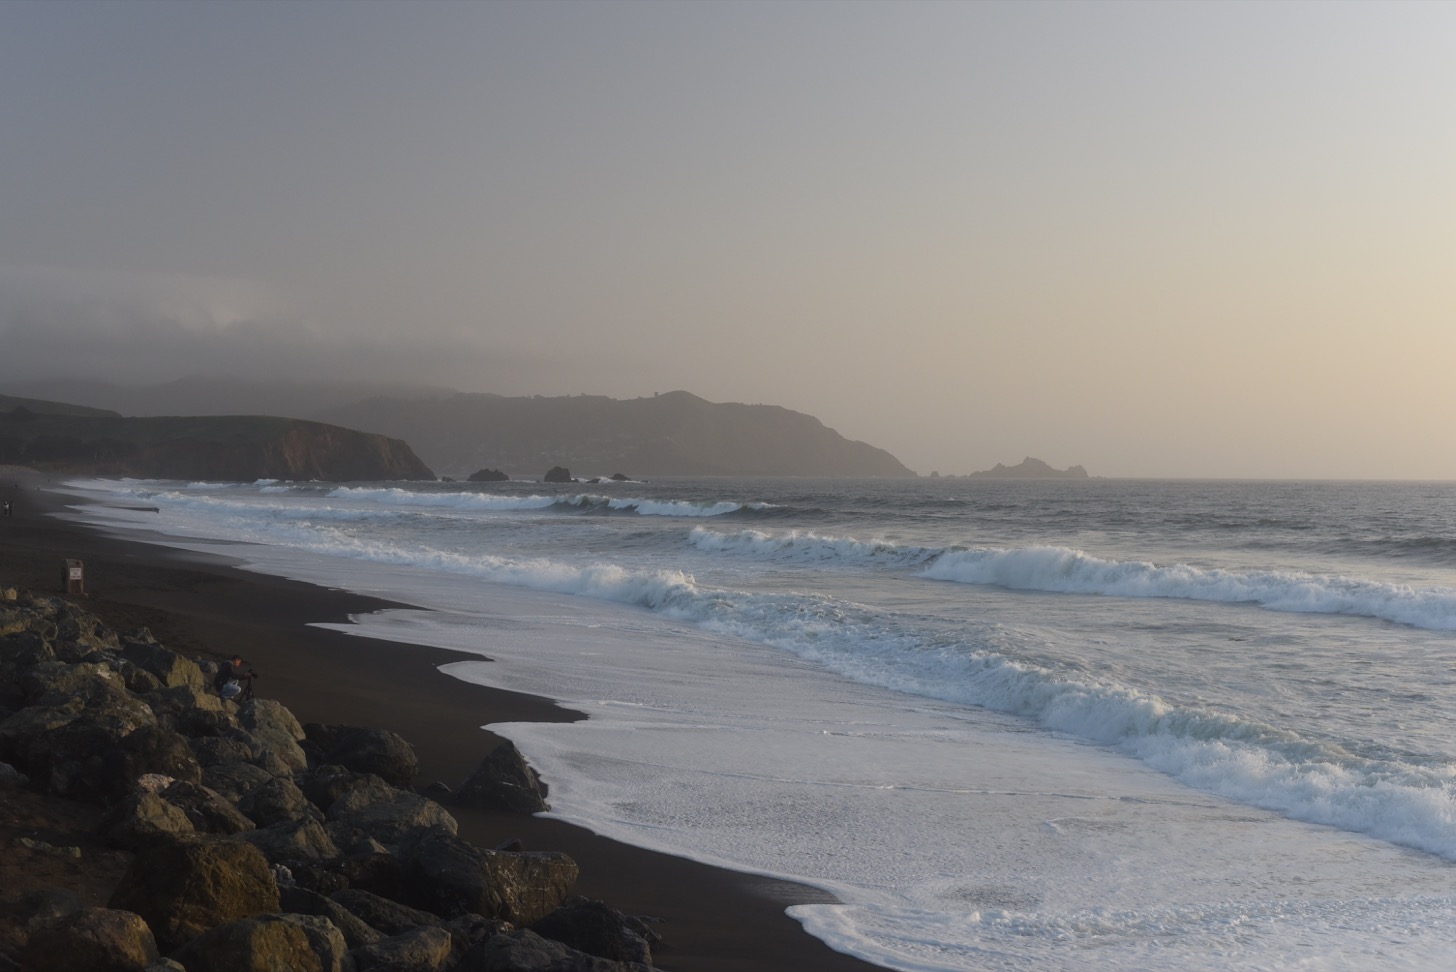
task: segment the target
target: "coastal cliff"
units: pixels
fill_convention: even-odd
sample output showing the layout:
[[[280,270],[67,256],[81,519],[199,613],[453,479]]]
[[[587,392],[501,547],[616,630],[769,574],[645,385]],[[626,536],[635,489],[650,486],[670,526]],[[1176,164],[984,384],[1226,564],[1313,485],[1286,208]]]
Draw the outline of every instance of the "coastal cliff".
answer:
[[[316,422],[260,416],[174,417],[130,418],[112,415],[45,413],[23,405],[0,412],[0,463],[14,463],[54,472],[147,478],[235,480],[249,481],[261,478],[328,481],[434,479],[434,474],[403,441]]]

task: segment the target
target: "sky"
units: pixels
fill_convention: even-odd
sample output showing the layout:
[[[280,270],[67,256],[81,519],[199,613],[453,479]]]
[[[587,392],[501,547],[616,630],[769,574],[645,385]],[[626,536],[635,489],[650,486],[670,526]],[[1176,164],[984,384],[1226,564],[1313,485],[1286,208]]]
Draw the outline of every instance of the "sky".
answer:
[[[592,393],[627,399],[682,388],[710,400],[776,404],[814,415],[846,436],[886,448],[916,471],[959,474],[1030,456],[1106,476],[1456,479],[1456,3],[541,2],[523,3],[4,3],[0,9],[0,383],[61,375],[146,384],[193,376],[384,379],[511,395]]]

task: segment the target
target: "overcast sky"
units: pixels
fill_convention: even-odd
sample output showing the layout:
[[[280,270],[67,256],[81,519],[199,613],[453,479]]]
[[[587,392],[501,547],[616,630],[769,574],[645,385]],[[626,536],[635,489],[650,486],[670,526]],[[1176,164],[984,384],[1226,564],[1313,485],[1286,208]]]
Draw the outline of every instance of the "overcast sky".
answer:
[[[1456,478],[1456,3],[895,3],[0,3],[0,382],[56,374],[148,383],[201,374],[402,379],[505,394],[605,394],[622,399],[682,388],[712,400],[782,404],[891,451],[918,472],[962,473],[1031,456],[1109,476]]]

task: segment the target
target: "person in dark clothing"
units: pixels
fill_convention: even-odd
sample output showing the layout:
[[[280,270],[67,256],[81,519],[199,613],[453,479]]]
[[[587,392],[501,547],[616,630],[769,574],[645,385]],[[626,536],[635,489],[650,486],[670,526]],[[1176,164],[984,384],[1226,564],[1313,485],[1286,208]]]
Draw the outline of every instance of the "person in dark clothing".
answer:
[[[252,682],[257,673],[248,668],[241,655],[234,655],[232,658],[222,663],[214,680],[214,688],[223,698],[238,701],[246,701],[252,697]]]

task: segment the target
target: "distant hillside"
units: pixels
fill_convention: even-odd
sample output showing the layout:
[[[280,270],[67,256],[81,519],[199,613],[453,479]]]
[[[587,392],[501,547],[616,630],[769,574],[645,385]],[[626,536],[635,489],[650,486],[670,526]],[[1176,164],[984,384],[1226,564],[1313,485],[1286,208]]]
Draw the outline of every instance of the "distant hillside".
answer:
[[[281,418],[241,416],[126,418],[113,415],[41,413],[28,406],[6,407],[10,399],[0,399],[0,464],[12,463],[61,472],[166,479],[249,481],[261,478],[334,481],[436,478],[404,442],[320,423]]]
[[[425,399],[377,398],[320,412],[316,417],[405,439],[435,468],[458,477],[487,466],[520,477],[538,477],[552,466],[563,465],[578,475],[607,475],[620,471],[635,477],[686,475],[744,475],[830,477],[907,477],[915,474],[886,451],[844,437],[811,416],[774,405],[714,404],[679,390],[645,399],[619,400],[598,396],[542,398],[459,393]]]
[[[39,415],[51,415],[81,417],[118,417],[118,413],[110,410],[39,399],[23,398],[0,394],[0,413],[8,413],[20,410],[22,414],[27,412]]]
[[[1088,478],[1088,472],[1081,465],[1074,465],[1065,470],[1058,470],[1039,459],[1028,457],[1015,466],[1008,466],[998,463],[993,469],[970,473],[967,478],[1002,479],[1081,479]]]

